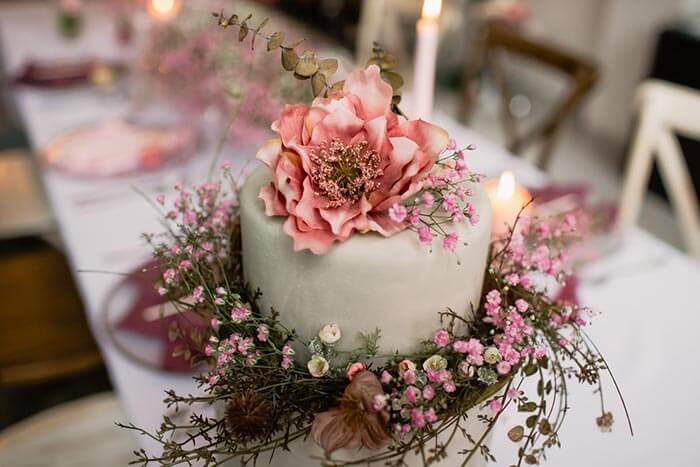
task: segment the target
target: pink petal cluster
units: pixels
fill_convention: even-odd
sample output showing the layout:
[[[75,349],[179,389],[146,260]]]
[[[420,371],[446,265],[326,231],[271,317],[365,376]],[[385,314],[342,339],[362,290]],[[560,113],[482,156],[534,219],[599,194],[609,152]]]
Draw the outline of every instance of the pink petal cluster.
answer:
[[[445,131],[422,120],[407,121],[391,111],[392,88],[381,79],[378,66],[373,65],[364,70],[357,70],[348,76],[342,90],[327,97],[316,98],[310,106],[299,104],[286,106],[271,128],[280,135],[259,150],[257,157],[271,169],[273,181],[260,190],[259,197],[264,203],[267,216],[287,216],[283,231],[293,238],[295,251],[307,249],[318,255],[327,253],[335,241],[346,241],[353,233],[373,231],[389,237],[406,227],[395,219],[402,217],[403,212],[395,212],[391,218],[386,211],[420,191],[439,154],[447,147],[448,137]],[[375,154],[379,160],[377,167],[345,167],[337,173],[332,165],[319,175],[319,150],[335,142]],[[330,193],[318,184],[319,177],[346,177],[340,181],[348,183],[348,172],[351,179],[357,172],[367,179],[363,185],[368,191],[354,194],[343,205],[337,205],[338,198],[329,199]],[[330,184],[340,183],[334,179],[326,181]]]

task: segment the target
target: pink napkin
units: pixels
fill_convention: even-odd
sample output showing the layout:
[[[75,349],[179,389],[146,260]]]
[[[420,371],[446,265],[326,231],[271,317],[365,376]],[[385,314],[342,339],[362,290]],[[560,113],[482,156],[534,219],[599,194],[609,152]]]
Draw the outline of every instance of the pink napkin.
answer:
[[[154,263],[150,262],[139,268],[128,276],[124,281],[137,290],[137,297],[126,314],[116,325],[117,329],[131,332],[160,341],[162,350],[160,369],[172,372],[191,372],[193,369],[189,361],[180,356],[176,357],[172,355],[176,348],[186,343],[180,339],[170,340],[169,332],[172,323],[176,323],[186,336],[193,328],[206,329],[206,322],[198,315],[192,312],[170,315],[154,321],[148,321],[144,319],[144,310],[150,307],[164,303],[163,297],[159,296],[154,288],[154,284],[159,275]]]

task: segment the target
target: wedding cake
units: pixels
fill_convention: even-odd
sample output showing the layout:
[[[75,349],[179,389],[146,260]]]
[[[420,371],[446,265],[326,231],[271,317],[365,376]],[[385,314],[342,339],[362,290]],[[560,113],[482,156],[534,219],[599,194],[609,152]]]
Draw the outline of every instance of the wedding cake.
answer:
[[[430,250],[418,242],[412,232],[406,230],[386,239],[376,233],[359,234],[332,248],[326,255],[316,255],[309,251],[294,251],[292,238],[283,231],[284,218],[266,216],[263,202],[258,197],[259,190],[271,182],[269,170],[260,167],[248,179],[240,195],[244,274],[252,287],[261,291],[259,305],[263,312],[272,309],[282,312],[281,321],[308,341],[319,331],[319,323],[337,323],[346,337],[337,344],[341,350],[351,350],[356,334],[381,329],[381,352],[391,354],[395,351],[405,354],[412,352],[420,342],[431,337],[431,333],[439,324],[438,313],[448,308],[468,318],[480,299],[490,236],[491,217],[489,201],[484,189],[477,184],[467,184],[475,192],[471,200],[481,217],[476,225],[465,223],[458,226],[460,242],[453,252],[437,247]]]

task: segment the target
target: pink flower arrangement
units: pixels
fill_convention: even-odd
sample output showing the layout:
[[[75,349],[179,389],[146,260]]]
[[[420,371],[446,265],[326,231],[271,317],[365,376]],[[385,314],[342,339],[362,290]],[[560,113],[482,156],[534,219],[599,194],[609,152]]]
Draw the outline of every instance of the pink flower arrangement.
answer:
[[[308,249],[317,254],[326,254],[334,242],[347,240],[353,233],[373,231],[385,236],[390,236],[404,229],[405,225],[397,219],[406,218],[405,208],[395,206],[418,193],[448,142],[448,135],[443,129],[421,120],[406,121],[391,111],[392,87],[381,79],[378,67],[373,65],[364,70],[357,70],[348,76],[341,91],[333,93],[327,98],[317,97],[310,106],[302,104],[287,105],[272,128],[280,137],[269,141],[256,156],[269,167],[273,176],[272,182],[260,190],[259,197],[264,201],[266,214],[270,216],[287,216],[283,231],[293,238],[295,251]],[[394,206],[392,214],[387,213]]]

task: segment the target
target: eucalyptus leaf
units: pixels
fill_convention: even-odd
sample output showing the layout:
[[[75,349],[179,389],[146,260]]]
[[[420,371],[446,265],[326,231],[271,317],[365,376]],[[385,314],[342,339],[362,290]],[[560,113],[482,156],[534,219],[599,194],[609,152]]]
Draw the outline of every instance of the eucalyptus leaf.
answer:
[[[526,420],[526,425],[528,428],[532,428],[536,425],[538,418],[538,416],[536,415],[530,415]]]
[[[518,407],[518,411],[523,412],[533,412],[537,409],[537,405],[536,403],[531,401],[531,402],[524,403]]]
[[[401,75],[395,72],[389,71],[381,71],[380,75],[383,80],[391,85],[392,89],[395,91],[399,89],[404,85],[404,81]]]
[[[299,60],[299,58],[297,54],[293,48],[282,48],[281,61],[283,68],[287,71],[294,71],[297,64]]]
[[[330,89],[330,93],[342,91],[345,83],[344,79],[333,84]]]
[[[308,50],[303,52],[303,53],[299,58],[295,68],[294,69],[294,73],[302,77],[309,78],[315,74],[319,69],[319,63],[316,53]]]
[[[244,22],[240,25],[239,30],[238,38],[239,42],[241,42],[245,39],[249,31],[249,29],[246,22]]]
[[[312,76],[311,81],[312,89],[314,97],[317,97],[322,94],[325,88],[326,82],[326,78],[324,74],[319,71]]]
[[[267,50],[270,51],[280,47],[284,40],[284,34],[281,32],[274,32],[269,38],[267,44]]]
[[[319,67],[319,72],[323,74],[327,78],[335,74],[338,68],[338,60],[331,58],[325,59],[320,62]]]
[[[521,441],[523,439],[524,435],[524,427],[520,425],[518,425],[509,430],[507,434],[508,438],[512,441],[516,443]]]

